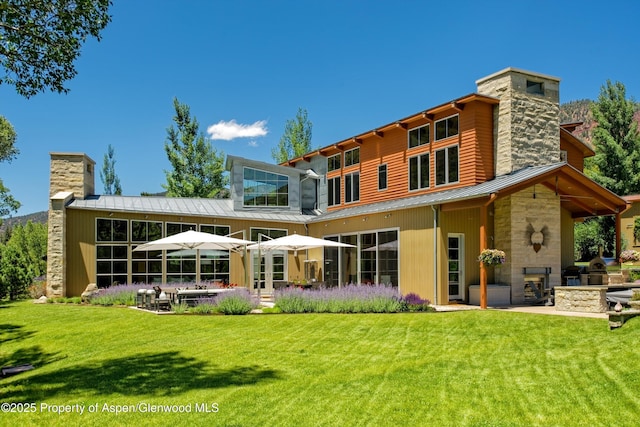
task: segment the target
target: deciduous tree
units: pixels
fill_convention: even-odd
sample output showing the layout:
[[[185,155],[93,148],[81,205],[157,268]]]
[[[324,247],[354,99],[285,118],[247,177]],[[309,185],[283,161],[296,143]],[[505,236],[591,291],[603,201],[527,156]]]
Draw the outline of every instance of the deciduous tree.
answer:
[[[45,274],[46,270],[45,256],[47,251],[47,228],[46,224],[33,223],[29,221],[25,226],[19,225],[13,228],[11,236],[5,245],[0,246],[0,298],[8,297],[13,300],[26,295],[29,287],[33,282],[35,278]]]
[[[209,198],[220,196],[228,182],[224,166],[225,157],[223,152],[218,153],[211,143],[199,129],[199,125],[195,117],[191,118],[190,109],[186,104],[182,104],[174,97],[174,125],[167,129],[167,139],[165,143],[165,150],[173,169],[169,171],[165,171],[167,182],[163,187],[167,192],[167,197],[186,197]]]
[[[108,10],[111,4],[110,0],[0,0],[0,65],[6,72],[0,79],[0,84],[7,83],[15,86],[17,93],[28,98],[47,89],[60,93],[67,93],[66,82],[74,77],[77,73],[74,62],[80,54],[80,48],[89,36],[101,40],[100,33],[111,20]]]
[[[17,135],[10,122],[4,117],[0,115],[0,162],[11,162],[17,155],[19,151],[15,146]],[[8,188],[4,186],[2,179],[0,179],[0,218],[17,211],[21,204],[15,199],[11,195]],[[0,220],[0,224],[3,222]]]
[[[285,125],[285,129],[277,147],[272,150],[272,158],[278,163],[282,163],[288,160],[302,155],[311,151],[312,127],[312,123],[308,118],[308,114],[306,109],[299,108],[295,118],[287,121]]]

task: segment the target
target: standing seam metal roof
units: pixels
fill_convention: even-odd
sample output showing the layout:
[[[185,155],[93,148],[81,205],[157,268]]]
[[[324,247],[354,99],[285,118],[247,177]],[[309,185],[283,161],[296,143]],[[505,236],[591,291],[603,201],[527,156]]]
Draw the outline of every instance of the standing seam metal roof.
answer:
[[[233,201],[229,199],[180,198],[132,196],[97,195],[82,200],[73,200],[68,204],[68,208],[89,210],[182,215],[238,219],[248,219],[280,222],[307,223],[408,208],[441,204],[483,197],[560,168],[567,163],[561,162],[542,166],[528,167],[513,173],[497,177],[492,180],[473,186],[464,187],[395,200],[381,202],[324,213],[308,210],[301,212],[292,212],[268,210],[243,210],[237,211],[233,209]]]

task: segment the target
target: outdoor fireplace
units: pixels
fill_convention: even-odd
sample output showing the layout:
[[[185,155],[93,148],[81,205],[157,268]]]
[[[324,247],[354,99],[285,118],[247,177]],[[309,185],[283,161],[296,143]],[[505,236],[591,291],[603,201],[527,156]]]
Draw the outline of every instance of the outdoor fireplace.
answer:
[[[588,285],[600,285],[607,284],[608,280],[606,267],[606,263],[601,257],[597,256],[590,261],[586,271],[586,280]],[[584,279],[583,280],[583,284],[585,284]]]

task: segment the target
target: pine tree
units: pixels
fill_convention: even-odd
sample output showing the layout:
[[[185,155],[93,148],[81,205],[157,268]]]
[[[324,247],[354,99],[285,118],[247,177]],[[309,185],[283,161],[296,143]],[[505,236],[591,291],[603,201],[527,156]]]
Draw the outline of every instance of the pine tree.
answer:
[[[211,143],[199,130],[199,125],[195,117],[191,118],[189,107],[185,104],[180,104],[177,98],[174,98],[175,115],[173,119],[176,125],[167,128],[167,139],[165,143],[165,150],[173,169],[169,171],[165,171],[167,182],[163,187],[167,192],[167,197],[183,197],[212,198],[224,193],[223,191],[229,179],[224,173],[224,163],[225,157],[223,152],[218,153]]]
[[[606,188],[619,195],[640,194],[640,137],[637,124],[634,120],[635,102],[626,98],[626,89],[622,83],[608,81],[602,88],[598,99],[592,106],[592,113],[597,125],[593,131],[593,142],[595,146],[595,156],[587,160],[585,167],[587,174],[594,180]]]

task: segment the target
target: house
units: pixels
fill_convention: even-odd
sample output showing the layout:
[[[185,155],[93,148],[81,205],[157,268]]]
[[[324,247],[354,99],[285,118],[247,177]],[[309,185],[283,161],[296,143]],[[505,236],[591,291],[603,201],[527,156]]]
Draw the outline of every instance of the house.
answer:
[[[573,222],[595,215],[621,215],[628,203],[583,175],[583,158],[594,155],[592,149],[571,134],[571,126],[559,124],[559,78],[509,67],[477,81],[477,91],[345,139],[279,165],[232,156],[226,160],[231,182],[231,199],[193,199],[94,195],[94,161],[82,153],[51,153],[48,270],[48,295],[78,295],[89,282],[108,287],[111,283],[157,283],[222,280],[271,293],[275,283],[306,279],[334,287],[347,283],[387,283],[398,287],[403,294],[413,292],[438,304],[470,300],[470,289],[480,284],[480,304],[486,306],[486,283],[503,283],[512,304],[525,301],[525,282],[532,275],[546,287],[560,285],[562,268],[573,264]],[[233,235],[255,241],[262,235],[273,237],[296,233],[354,244],[355,248],[310,250],[303,253],[242,253],[224,252],[176,257],[160,252],[132,252],[136,245],[188,229]],[[476,259],[483,248],[499,248],[507,253],[506,261],[500,268],[486,268]]]

